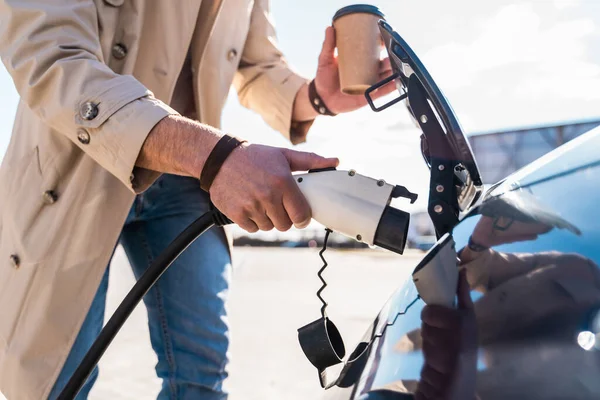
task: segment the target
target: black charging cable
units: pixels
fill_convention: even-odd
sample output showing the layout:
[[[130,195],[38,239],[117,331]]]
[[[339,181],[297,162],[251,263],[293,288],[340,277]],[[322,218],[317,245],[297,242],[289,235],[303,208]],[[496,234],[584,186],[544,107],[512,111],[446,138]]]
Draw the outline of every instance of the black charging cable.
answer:
[[[73,400],[77,395],[104,353],[135,308],[143,298],[146,293],[150,290],[162,275],[188,246],[192,244],[197,238],[214,226],[224,226],[232,222],[217,210],[213,209],[203,215],[186,228],[153,262],[132,288],[107,323],[62,391],[56,400]]]

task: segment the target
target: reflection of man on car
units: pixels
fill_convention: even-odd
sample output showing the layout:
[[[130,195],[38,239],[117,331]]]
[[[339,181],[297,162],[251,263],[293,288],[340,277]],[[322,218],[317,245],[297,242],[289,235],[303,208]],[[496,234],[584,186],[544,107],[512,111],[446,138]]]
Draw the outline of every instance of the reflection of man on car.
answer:
[[[555,252],[513,254],[496,251],[492,246],[534,239],[559,225],[537,220],[519,221],[512,218],[483,215],[475,226],[468,245],[459,252],[461,270],[465,272],[469,285],[483,295],[474,305],[484,369],[477,374],[477,395],[482,400],[515,398],[522,399],[592,399],[600,390],[600,356],[595,352],[587,352],[577,344],[577,336],[590,312],[600,306],[600,271],[594,262],[580,255]],[[401,351],[422,350],[427,364],[425,333],[422,329],[408,333],[396,348]],[[574,228],[567,228],[575,233],[580,232]]]
[[[592,399],[600,390],[600,383],[596,377],[600,370],[600,359],[596,353],[586,351],[577,345],[576,338],[588,313],[600,303],[600,272],[594,262],[580,255],[555,252],[528,254],[513,254],[497,252],[491,246],[522,240],[536,239],[537,235],[548,231],[552,228],[539,223],[525,224],[514,222],[509,229],[502,231],[494,228],[491,218],[485,216],[480,219],[471,236],[470,243],[460,254],[461,266],[466,271],[470,286],[484,294],[475,304],[480,344],[483,349],[486,369],[478,374],[478,393],[482,399],[510,398],[545,399]]]
[[[421,328],[419,332],[422,338],[424,361],[419,381],[399,381],[387,386],[370,392],[359,400],[435,400],[439,399],[450,400],[476,400],[475,389],[477,366],[477,326],[469,287],[465,273],[461,271],[457,289],[457,309],[436,305],[426,305],[421,312]]]
[[[461,272],[457,291],[458,303],[458,310],[435,305],[427,305],[423,310],[421,316],[422,323],[421,332],[425,363],[421,371],[420,378],[415,395],[415,400],[438,399],[473,399],[475,391],[475,377],[477,369],[477,327],[468,283],[465,274]]]

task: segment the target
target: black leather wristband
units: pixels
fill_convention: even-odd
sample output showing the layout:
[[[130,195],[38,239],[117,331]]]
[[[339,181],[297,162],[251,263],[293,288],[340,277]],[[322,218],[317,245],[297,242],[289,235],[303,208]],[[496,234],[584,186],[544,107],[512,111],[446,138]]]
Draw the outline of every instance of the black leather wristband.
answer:
[[[481,245],[473,241],[472,237],[469,237],[468,245],[467,245],[469,249],[475,252],[482,252],[488,249],[488,247]]]
[[[321,115],[333,116],[337,115],[328,108],[323,100],[319,95],[316,89],[315,79],[310,82],[308,90],[309,100],[311,104],[315,111]]]
[[[237,147],[246,142],[245,140],[240,140],[229,135],[224,135],[217,143],[209,155],[203,167],[200,178],[200,186],[204,191],[209,192],[211,186],[215,178],[225,161],[229,156]]]

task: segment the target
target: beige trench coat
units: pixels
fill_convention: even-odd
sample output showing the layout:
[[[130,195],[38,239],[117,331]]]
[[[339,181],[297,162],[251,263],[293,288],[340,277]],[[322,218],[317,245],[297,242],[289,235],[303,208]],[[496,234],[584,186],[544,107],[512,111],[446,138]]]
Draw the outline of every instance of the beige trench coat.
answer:
[[[202,122],[219,127],[221,112],[231,84],[235,84],[242,104],[260,113],[268,124],[289,137],[294,97],[306,80],[291,71],[277,48],[267,0],[185,0],[0,0],[0,55],[21,97],[10,145],[0,169],[0,390],[11,400],[47,398],[86,315],[136,193],[148,187],[159,174],[133,167],[148,132],[160,119],[174,112],[168,105],[187,53],[191,50],[197,112]]]

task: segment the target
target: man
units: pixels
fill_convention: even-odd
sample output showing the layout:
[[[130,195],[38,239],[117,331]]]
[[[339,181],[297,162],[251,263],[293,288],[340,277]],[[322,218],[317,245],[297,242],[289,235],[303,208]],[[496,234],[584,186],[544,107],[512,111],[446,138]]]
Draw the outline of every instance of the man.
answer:
[[[258,112],[270,126],[287,136],[294,143],[303,142],[315,116],[352,111],[366,104],[361,96],[344,96],[339,89],[334,30],[328,27],[314,87],[309,97],[309,82],[292,71],[277,48],[267,0],[194,0],[182,2],[137,0],[0,0],[0,55],[21,97],[12,138],[0,172],[0,390],[11,400],[56,398],[102,327],[110,257],[120,237],[136,276],[140,276],[151,262],[181,230],[208,209],[210,200],[197,182],[211,153],[224,134],[218,130],[221,112],[231,84],[235,85],[242,104]],[[159,399],[226,399],[222,386],[226,373],[228,339],[225,307],[231,262],[223,231],[215,228],[195,243],[145,298],[152,344],[159,360],[155,371],[164,380]],[[217,208],[248,232],[307,226],[311,212],[289,172],[336,166],[338,161],[307,153],[244,143],[233,150],[220,165],[211,165],[211,183],[203,182]],[[78,398],[85,399],[97,375],[96,370]],[[389,76],[389,62],[382,62],[382,77]],[[310,99],[319,100],[320,107],[314,107]],[[394,90],[391,84],[381,94]]]
[[[421,327],[418,331],[419,349],[422,350],[423,364],[418,380],[406,379],[394,381],[383,386],[379,385],[375,388],[359,398],[359,400],[384,400],[388,399],[403,400],[478,400],[475,391],[476,386],[478,333],[473,303],[470,294],[470,288],[465,271],[461,271],[459,277],[457,288],[457,307],[453,308],[437,305],[425,305],[421,312]],[[398,348],[398,351],[404,352],[407,350]]]

